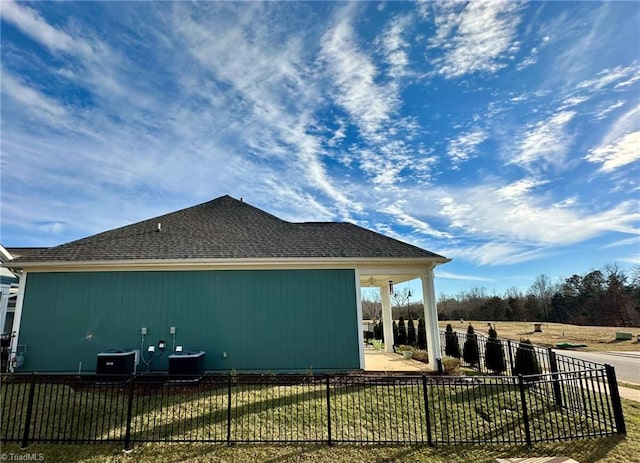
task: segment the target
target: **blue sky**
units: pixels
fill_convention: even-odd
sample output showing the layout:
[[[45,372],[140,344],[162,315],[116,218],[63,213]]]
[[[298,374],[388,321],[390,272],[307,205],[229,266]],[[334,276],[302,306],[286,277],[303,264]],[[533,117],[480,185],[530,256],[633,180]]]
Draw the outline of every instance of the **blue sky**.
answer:
[[[350,221],[455,259],[437,270],[436,293],[454,293],[477,286],[501,292],[513,286],[524,290],[543,272],[553,280],[616,262],[628,270],[640,263],[640,3],[636,2],[423,2],[197,3],[177,2],[1,2],[2,243],[6,246],[51,246],[230,194],[290,221]]]

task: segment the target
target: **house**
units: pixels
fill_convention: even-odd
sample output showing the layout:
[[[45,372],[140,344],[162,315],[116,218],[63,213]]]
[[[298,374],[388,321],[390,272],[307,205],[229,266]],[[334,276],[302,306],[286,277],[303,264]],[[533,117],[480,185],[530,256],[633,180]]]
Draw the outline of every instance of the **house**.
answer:
[[[0,367],[0,373],[4,373],[8,370],[11,348],[12,329],[18,290],[18,276],[8,269],[0,266]],[[15,255],[9,250],[0,245],[0,263],[3,264],[14,259]]]
[[[290,223],[235,198],[224,196],[199,205],[50,248],[39,249],[4,265],[22,273],[13,327],[16,335],[12,342],[27,349],[20,371],[56,372],[93,371],[96,367],[96,355],[110,349],[139,349],[143,361],[138,368],[166,371],[168,355],[181,345],[183,349],[205,351],[207,371],[349,371],[363,369],[364,361],[360,291],[361,285],[381,288],[385,337],[391,340],[390,286],[416,278],[422,279],[429,351],[438,353],[431,359],[431,367],[437,367],[440,353],[432,269],[450,259],[349,223]]]
[[[4,267],[0,267],[0,328],[2,335],[9,336],[12,330],[19,285],[19,272],[15,273]],[[24,256],[30,253],[39,251],[45,248],[5,248],[0,244],[0,263],[4,264],[16,258]]]

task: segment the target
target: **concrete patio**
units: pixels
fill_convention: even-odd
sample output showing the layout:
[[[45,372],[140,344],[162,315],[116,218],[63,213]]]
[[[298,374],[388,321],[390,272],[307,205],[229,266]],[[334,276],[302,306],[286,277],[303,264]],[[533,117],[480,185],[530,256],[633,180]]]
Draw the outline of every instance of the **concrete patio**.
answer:
[[[370,372],[376,371],[379,372],[413,372],[417,373],[428,372],[433,371],[427,367],[428,365],[420,361],[404,359],[401,355],[394,353],[390,353],[380,350],[375,350],[372,348],[368,347],[364,349],[365,371]]]

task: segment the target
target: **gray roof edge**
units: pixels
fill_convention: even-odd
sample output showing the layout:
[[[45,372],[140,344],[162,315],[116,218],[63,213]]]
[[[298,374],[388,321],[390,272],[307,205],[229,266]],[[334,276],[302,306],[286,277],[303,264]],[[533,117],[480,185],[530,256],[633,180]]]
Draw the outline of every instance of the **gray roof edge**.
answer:
[[[264,267],[276,267],[315,266],[319,267],[336,266],[346,268],[356,268],[363,265],[378,265],[382,264],[396,266],[413,264],[424,265],[434,264],[438,265],[450,262],[452,259],[434,255],[435,256],[413,257],[328,257],[323,258],[315,257],[251,258],[200,258],[178,259],[130,259],[122,260],[66,261],[28,261],[20,262],[16,260],[10,261],[0,266],[10,268],[22,269],[55,268],[163,268],[196,267],[245,267],[253,265]]]
[[[345,223],[358,228],[365,231],[376,235],[380,238],[398,243],[402,245],[411,247],[416,250],[434,257],[445,259],[447,259],[446,257],[412,244],[383,234],[379,232],[354,224],[350,222],[337,222],[340,223]]]

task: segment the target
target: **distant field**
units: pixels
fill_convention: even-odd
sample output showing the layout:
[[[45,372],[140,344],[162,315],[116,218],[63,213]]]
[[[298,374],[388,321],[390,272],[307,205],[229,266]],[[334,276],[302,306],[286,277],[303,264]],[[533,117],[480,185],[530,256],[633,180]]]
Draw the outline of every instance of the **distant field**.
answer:
[[[636,340],[640,331],[640,327],[579,326],[566,324],[552,323],[542,323],[543,333],[534,333],[534,322],[499,322],[493,323],[500,338],[505,338],[516,340],[523,338],[528,338],[535,344],[552,347],[558,342],[581,343],[589,346],[581,349],[587,351],[640,351],[640,344]],[[488,321],[470,321],[466,320],[461,324],[459,319],[449,321],[439,321],[440,329],[445,329],[447,323],[451,323],[455,330],[466,330],[470,322],[476,332],[486,335],[488,330]],[[615,341],[615,332],[631,332],[633,340],[627,341]]]

